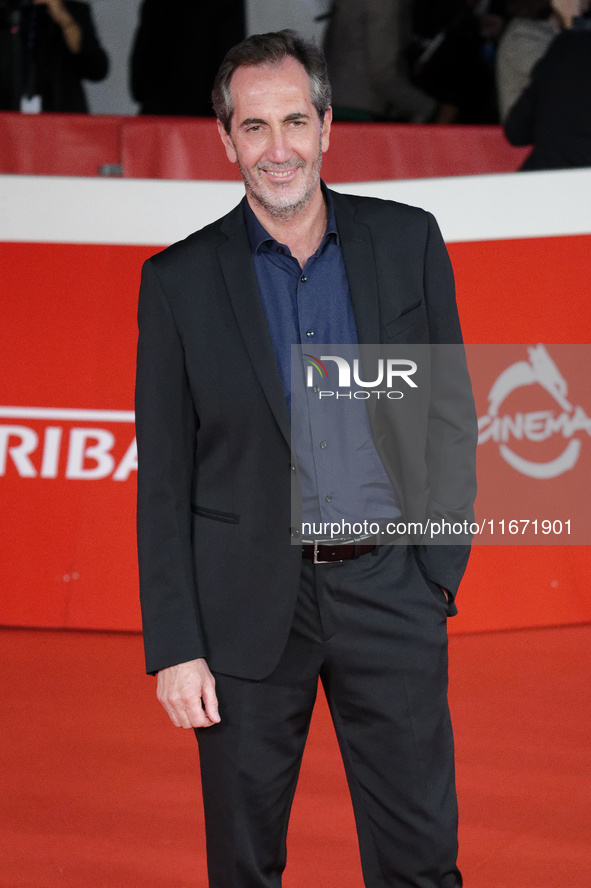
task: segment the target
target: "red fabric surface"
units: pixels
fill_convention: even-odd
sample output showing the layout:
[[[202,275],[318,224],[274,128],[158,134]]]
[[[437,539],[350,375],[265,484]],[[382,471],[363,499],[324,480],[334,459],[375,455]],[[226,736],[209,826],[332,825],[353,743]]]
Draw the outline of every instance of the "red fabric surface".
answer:
[[[45,888],[206,888],[205,849],[196,742],[191,732],[173,728],[155,697],[155,682],[142,675],[141,639],[137,635],[0,630],[3,728],[0,743],[3,791],[0,795],[0,885]],[[450,701],[455,728],[460,819],[460,865],[468,888],[588,888],[591,865],[591,783],[590,710],[589,706],[591,626],[463,636],[450,641]],[[326,703],[321,693],[314,715],[290,825],[285,888],[362,888],[351,804]]]
[[[339,123],[332,126],[330,149],[323,159],[323,177],[329,182],[368,181],[391,179],[405,179],[507,172],[517,170],[530,149],[515,149],[506,142],[500,127],[490,126],[447,126]]]
[[[27,115],[5,112],[0,114],[0,173],[97,176],[102,165],[121,165],[125,177],[152,178],[224,180],[239,178],[237,167],[229,164],[217,135],[214,119],[147,117],[121,117],[51,114]],[[443,126],[339,123],[333,125],[331,149],[324,158],[323,174],[328,182],[365,181],[508,172],[518,169],[529,150],[512,148],[506,141],[499,126]]]
[[[187,118],[138,117],[126,119],[122,127],[122,140],[121,144],[122,162],[125,176],[135,178],[227,180],[239,180],[240,176],[237,165],[229,164],[214,121],[210,119]]]
[[[0,173],[17,174],[95,176],[99,175],[101,164],[120,164],[120,117],[93,117],[81,114],[55,114],[29,115],[10,112],[0,112]]]

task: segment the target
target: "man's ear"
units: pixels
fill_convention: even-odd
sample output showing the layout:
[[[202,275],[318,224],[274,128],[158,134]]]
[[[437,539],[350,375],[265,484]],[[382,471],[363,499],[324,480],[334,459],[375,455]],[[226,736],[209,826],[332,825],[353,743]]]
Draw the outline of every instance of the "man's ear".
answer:
[[[218,132],[225,149],[228,158],[231,163],[237,163],[237,155],[232,141],[230,136],[226,131],[219,119],[218,118],[217,123]]]
[[[325,113],[323,123],[321,139],[321,148],[322,152],[326,152],[329,146],[331,125],[333,116],[332,107],[329,107]]]

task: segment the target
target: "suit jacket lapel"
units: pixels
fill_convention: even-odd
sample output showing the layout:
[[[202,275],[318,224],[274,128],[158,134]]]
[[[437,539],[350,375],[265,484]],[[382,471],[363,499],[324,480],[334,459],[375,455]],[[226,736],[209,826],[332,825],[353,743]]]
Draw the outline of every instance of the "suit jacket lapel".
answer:
[[[348,197],[335,192],[331,192],[341,247],[343,254],[351,296],[359,344],[364,345],[377,345],[380,341],[380,325],[378,291],[372,242],[368,226],[355,219],[355,210]],[[371,398],[366,401],[370,422],[374,422],[377,399]],[[366,363],[363,348],[360,348],[360,357],[362,368]]]
[[[379,337],[380,333],[378,291],[372,243],[368,226],[355,220],[355,210],[347,197],[335,192],[331,192],[335,212],[335,216],[349,284],[358,336],[360,344],[376,344],[380,341]]]
[[[221,228],[228,239],[217,248],[221,267],[237,322],[249,356],[266,398],[282,433],[289,444],[290,440],[290,424],[283,386],[276,360],[273,346],[260,296],[243,215],[243,209],[241,204],[223,220]]]

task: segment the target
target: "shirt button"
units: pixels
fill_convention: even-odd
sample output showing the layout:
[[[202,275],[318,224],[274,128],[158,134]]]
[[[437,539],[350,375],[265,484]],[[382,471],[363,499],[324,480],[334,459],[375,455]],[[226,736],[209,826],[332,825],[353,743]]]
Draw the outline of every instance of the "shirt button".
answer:
[[[300,534],[299,530],[297,528],[291,527],[290,530],[291,537],[297,538]]]
[[[283,246],[282,248],[280,245],[277,249],[277,251],[278,253],[283,254],[284,252]]]
[[[314,392],[318,392],[319,391],[319,387],[317,385],[313,387],[313,390]]]
[[[303,275],[301,277],[301,282],[306,282],[307,280],[307,276]]]
[[[292,464],[291,467],[291,471],[295,473],[296,471],[296,466]]]
[[[326,441],[322,441],[321,443],[320,441],[320,447],[321,449],[325,449],[329,446],[328,445]]]
[[[314,331],[310,330],[309,329],[306,333],[306,335],[309,339],[310,338],[314,337]]]
[[[325,498],[326,502],[330,503],[331,502],[333,498],[332,495],[327,495]]]

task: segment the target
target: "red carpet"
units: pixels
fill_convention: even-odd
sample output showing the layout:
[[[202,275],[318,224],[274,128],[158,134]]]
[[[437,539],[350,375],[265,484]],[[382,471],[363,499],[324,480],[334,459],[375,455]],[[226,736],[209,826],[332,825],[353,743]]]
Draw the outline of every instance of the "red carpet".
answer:
[[[195,742],[192,734],[173,728],[155,700],[155,681],[142,675],[141,641],[138,636],[64,632],[0,630],[2,729],[0,816],[0,885],[38,888],[203,888],[207,885]],[[591,661],[591,626],[453,637],[451,641],[451,699],[456,733],[461,824],[461,864],[467,888],[588,888],[591,883]],[[292,817],[285,888],[362,888],[351,813],[342,770],[323,698],[319,700]]]

